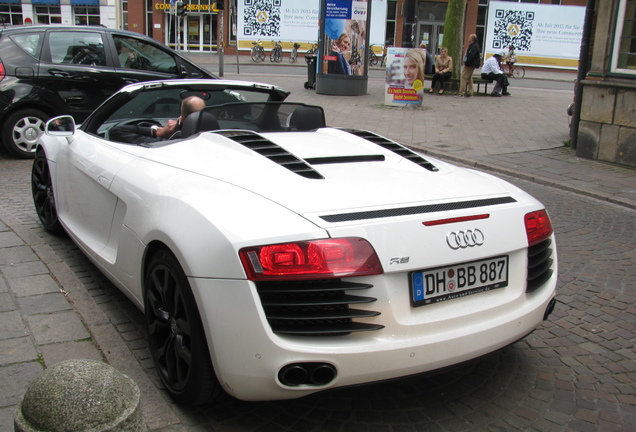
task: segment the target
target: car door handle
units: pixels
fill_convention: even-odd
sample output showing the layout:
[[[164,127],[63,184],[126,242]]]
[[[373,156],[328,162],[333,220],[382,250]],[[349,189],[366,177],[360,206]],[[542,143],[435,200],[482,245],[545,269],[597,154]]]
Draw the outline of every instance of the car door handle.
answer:
[[[50,75],[57,77],[62,77],[67,78],[71,75],[70,74],[64,71],[60,70],[49,69],[48,71]]]
[[[138,80],[136,79],[128,78],[124,78],[123,80],[125,84],[133,84],[138,82]]]

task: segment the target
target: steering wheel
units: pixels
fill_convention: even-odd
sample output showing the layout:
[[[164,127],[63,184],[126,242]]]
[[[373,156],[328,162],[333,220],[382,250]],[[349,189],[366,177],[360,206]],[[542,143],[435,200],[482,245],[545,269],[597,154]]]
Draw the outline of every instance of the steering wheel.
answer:
[[[163,125],[161,122],[154,119],[138,118],[130,119],[117,123],[117,127],[121,126],[130,125],[135,125],[144,127],[148,127],[156,125],[156,126],[163,127]]]
[[[234,115],[231,111],[227,110],[225,110],[217,113],[216,114],[217,119],[222,120],[230,120],[234,119]]]
[[[111,129],[122,126],[131,125],[136,125],[144,127],[156,126],[163,127],[162,123],[154,119],[138,118],[133,118],[135,119],[130,119],[119,122],[115,124],[115,125],[104,132],[104,137],[106,140],[110,140],[110,135],[109,133]]]
[[[127,59],[125,63],[126,68],[142,70],[153,70],[152,64],[147,58],[143,56],[138,52],[133,52]]]
[[[104,59],[101,53],[96,49],[89,46],[82,46],[79,50],[71,60],[71,64],[82,64],[94,66],[99,65],[105,64]]]

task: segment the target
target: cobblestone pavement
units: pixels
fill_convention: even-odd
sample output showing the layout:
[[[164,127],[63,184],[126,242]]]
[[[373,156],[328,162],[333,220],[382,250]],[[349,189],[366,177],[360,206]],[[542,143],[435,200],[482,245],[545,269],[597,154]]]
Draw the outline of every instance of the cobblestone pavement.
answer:
[[[630,170],[591,162],[585,174],[611,184],[611,171],[616,170],[617,183],[611,191],[576,191],[574,185],[563,192],[529,174],[522,164],[512,181],[544,202],[553,217],[559,249],[559,302],[552,316],[533,334],[505,349],[453,371],[328,392],[293,401],[255,403],[228,399],[214,406],[192,408],[175,405],[161,390],[147,347],[140,312],[98,272],[66,237],[53,237],[42,230],[33,211],[30,194],[30,162],[8,159],[0,154],[0,376],[0,431],[12,431],[13,410],[29,383],[45,368],[67,358],[101,358],[135,380],[141,389],[145,418],[151,431],[365,431],[636,431],[636,318],[636,212],[627,205],[613,205],[610,198],[630,194]],[[440,131],[442,147],[434,151],[466,164],[475,159],[481,169],[491,166],[499,172],[515,171],[505,164],[519,164],[528,153],[548,151],[557,162],[571,157],[554,143],[562,137],[560,120],[545,124],[541,133],[514,156],[489,130],[453,132],[453,141]],[[410,122],[421,123],[427,111],[395,113],[357,101],[327,120],[386,132]],[[528,106],[528,122],[555,114],[564,98],[546,91],[542,109]],[[580,167],[576,164],[555,165],[565,177],[577,178]],[[492,143],[479,152],[469,146],[453,155],[453,149],[461,143]],[[322,96],[320,105],[340,105],[340,99]],[[316,101],[316,96],[302,94],[296,98]],[[374,111],[375,119],[365,119],[364,111]],[[524,99],[528,104],[535,99],[530,94]],[[477,104],[459,109],[477,110]],[[498,158],[514,160],[500,164]],[[473,118],[470,128],[480,121]],[[521,124],[521,112],[515,122]]]

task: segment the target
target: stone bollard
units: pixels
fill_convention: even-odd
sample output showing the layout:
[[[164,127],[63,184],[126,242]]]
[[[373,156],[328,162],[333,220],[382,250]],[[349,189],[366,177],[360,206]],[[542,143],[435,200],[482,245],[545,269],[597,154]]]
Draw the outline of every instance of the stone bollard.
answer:
[[[135,382],[106,363],[83,359],[75,359],[59,363],[46,370],[30,384],[14,415],[14,432],[50,432],[67,431],[114,432],[124,431],[147,432],[140,406],[140,391]]]

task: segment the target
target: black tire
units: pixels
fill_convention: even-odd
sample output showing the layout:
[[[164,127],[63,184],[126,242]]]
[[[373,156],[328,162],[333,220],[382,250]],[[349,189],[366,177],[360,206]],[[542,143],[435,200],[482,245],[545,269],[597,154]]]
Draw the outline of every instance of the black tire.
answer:
[[[372,66],[374,66],[378,64],[378,59],[376,55],[371,51],[369,54],[370,58],[369,59],[369,64]]]
[[[147,269],[144,282],[145,290],[145,316],[150,348],[154,363],[160,378],[167,390],[176,402],[193,405],[205,404],[216,400],[224,394],[215,375],[209,354],[208,347],[200,317],[187,277],[173,254],[164,249],[154,254]]]
[[[58,218],[55,201],[55,197],[47,159],[43,150],[36,153],[32,169],[31,182],[32,195],[36,212],[45,230],[56,235],[61,235],[65,232]]]
[[[258,49],[253,48],[251,52],[251,57],[253,62],[257,63],[261,61],[260,51],[259,53],[257,50]]]
[[[3,124],[2,133],[2,142],[8,152],[13,156],[25,159],[34,158],[38,138],[42,135],[46,123],[50,117],[42,111],[35,109],[23,109],[15,112],[8,117]]]

